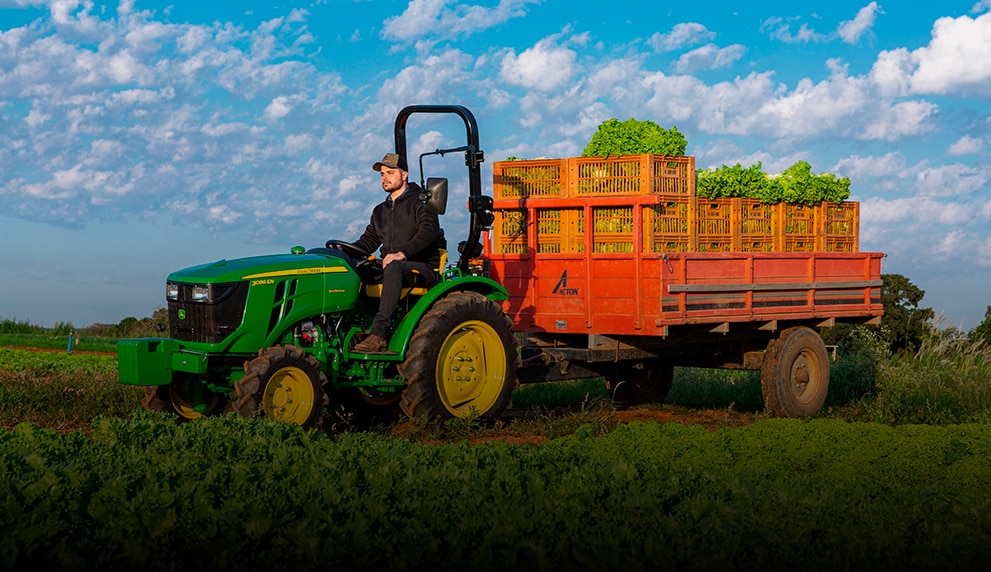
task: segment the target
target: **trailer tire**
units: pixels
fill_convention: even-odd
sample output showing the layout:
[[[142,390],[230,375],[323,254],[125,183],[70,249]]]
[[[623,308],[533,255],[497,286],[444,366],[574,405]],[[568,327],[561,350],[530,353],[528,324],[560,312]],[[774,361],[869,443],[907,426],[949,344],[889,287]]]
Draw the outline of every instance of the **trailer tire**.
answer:
[[[259,356],[244,363],[245,376],[234,383],[238,398],[232,406],[243,417],[263,416],[297,424],[306,427],[317,425],[322,421],[322,408],[328,401],[324,388],[328,381],[315,358],[294,345],[270,347],[259,351]]]
[[[608,388],[616,407],[622,409],[635,405],[649,403],[663,403],[671,389],[674,369],[672,365],[657,361],[643,361],[619,366],[616,371],[604,374]]]
[[[191,384],[199,382],[192,380],[184,381],[177,379],[169,384],[144,387],[145,396],[142,400],[142,406],[148,410],[169,413],[177,416],[177,422],[184,422],[197,419],[203,417],[218,414],[228,408],[229,400],[226,395],[211,392],[204,388],[210,394],[207,398],[207,412],[201,413],[196,411],[190,398]]]
[[[424,315],[411,338],[406,359],[398,369],[407,382],[400,403],[401,410],[411,418],[444,419],[474,415],[483,419],[495,419],[509,406],[512,392],[518,385],[516,372],[519,366],[518,341],[512,330],[512,322],[497,303],[477,292],[463,291],[450,294],[441,299]]]
[[[783,331],[779,337],[771,341],[765,351],[761,371],[761,386],[766,408],[777,417],[804,417],[813,415],[819,411],[824,403],[828,392],[830,368],[828,354],[819,334],[807,327],[795,327]]]

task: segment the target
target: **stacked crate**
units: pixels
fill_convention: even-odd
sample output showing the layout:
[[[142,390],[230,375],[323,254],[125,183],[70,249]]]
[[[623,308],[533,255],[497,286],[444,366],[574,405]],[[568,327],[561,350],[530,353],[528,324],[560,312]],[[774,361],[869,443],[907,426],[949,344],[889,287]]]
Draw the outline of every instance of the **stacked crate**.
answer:
[[[777,250],[781,252],[815,252],[819,249],[820,208],[816,206],[788,203],[779,203],[775,205],[779,227]]]
[[[494,164],[494,207],[496,215],[490,246],[492,254],[510,255],[583,253],[587,248],[596,253],[629,253],[635,250],[638,240],[645,251],[679,250],[686,251],[692,248],[693,229],[685,224],[685,217],[694,206],[695,163],[693,157],[667,157],[655,155],[636,155],[610,158],[584,157],[498,162]]]
[[[823,239],[822,250],[826,252],[859,252],[859,202],[844,202],[839,204],[833,203],[823,203],[821,207],[822,215],[822,235]]]
[[[531,253],[554,255],[633,253],[639,247],[643,253],[671,252],[858,252],[859,203],[851,202],[808,205],[786,203],[766,204],[752,198],[696,198],[694,157],[669,157],[654,155],[636,155],[609,158],[590,157],[494,162],[494,206],[496,217],[488,252],[495,255],[525,256]]]

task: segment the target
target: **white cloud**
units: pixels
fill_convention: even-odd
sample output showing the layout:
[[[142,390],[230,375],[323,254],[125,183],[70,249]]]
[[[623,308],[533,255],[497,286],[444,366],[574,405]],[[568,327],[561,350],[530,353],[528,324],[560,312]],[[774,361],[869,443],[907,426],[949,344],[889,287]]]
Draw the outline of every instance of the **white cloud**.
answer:
[[[855,180],[861,180],[871,177],[883,178],[904,177],[907,170],[904,157],[897,150],[878,157],[862,157],[855,155],[840,160],[834,167],[834,171]]]
[[[806,23],[802,23],[796,33],[791,33],[791,23],[797,20],[794,18],[787,19],[779,17],[773,17],[762,22],[761,27],[761,31],[768,34],[772,38],[787,43],[802,43],[823,42],[828,40],[828,36],[814,31]]]
[[[448,49],[425,57],[422,61],[405,67],[394,76],[384,82],[378,92],[379,102],[386,104],[387,111],[376,110],[388,124],[402,107],[412,102],[427,102],[449,100],[447,94],[460,92],[473,89],[471,85],[473,58],[457,49]]]
[[[264,113],[265,117],[270,120],[273,120],[281,118],[289,114],[293,108],[289,98],[285,96],[279,96],[272,100],[270,104],[265,108]]]
[[[576,53],[571,49],[557,45],[555,37],[543,39],[532,47],[525,50],[517,56],[514,50],[510,50],[503,58],[501,63],[500,78],[510,84],[545,92],[559,90],[570,82],[575,72]]]
[[[928,121],[935,113],[937,105],[924,101],[908,101],[890,105],[882,105],[874,119],[865,125],[859,136],[864,139],[894,141],[910,136],[931,131],[935,128]]]
[[[656,51],[661,52],[678,50],[688,46],[700,44],[714,39],[716,34],[701,24],[694,22],[676,24],[671,31],[665,34],[657,33],[653,34],[646,42]]]
[[[971,194],[986,187],[989,181],[988,175],[976,168],[958,164],[952,164],[922,169],[917,175],[917,186],[919,196],[942,197],[940,196],[958,197]]]
[[[852,44],[857,42],[863,34],[870,30],[874,23],[878,13],[883,13],[878,3],[873,1],[859,11],[853,20],[842,22],[837,29],[837,33],[844,42]]]
[[[858,11],[854,19],[841,22],[835,31],[827,34],[814,31],[807,23],[802,22],[796,32],[792,32],[793,25],[802,19],[798,17],[773,17],[765,19],[761,25],[761,32],[768,34],[770,38],[786,43],[795,44],[827,42],[839,39],[844,42],[852,44],[856,42],[873,27],[877,14],[884,14],[880,6],[876,1],[872,1]]]
[[[947,153],[952,156],[975,154],[979,153],[984,148],[984,139],[976,138],[966,135],[964,135],[948,148]]]
[[[511,19],[526,15],[526,6],[541,0],[500,0],[499,4],[493,8],[464,4],[455,4],[453,0],[412,0],[401,15],[391,17],[385,20],[382,35],[385,40],[408,41],[424,37],[447,37],[468,36],[475,32],[500,25]]]
[[[682,73],[695,70],[705,70],[725,68],[730,66],[742,57],[747,50],[743,45],[737,44],[724,48],[720,48],[713,44],[708,44],[680,56],[675,65],[676,70]]]
[[[991,12],[974,18],[963,16],[956,18],[945,17],[936,21],[932,29],[932,38],[928,46],[911,51],[902,48],[880,52],[871,75],[884,94],[901,95],[908,93],[921,94],[945,94],[991,96]]]

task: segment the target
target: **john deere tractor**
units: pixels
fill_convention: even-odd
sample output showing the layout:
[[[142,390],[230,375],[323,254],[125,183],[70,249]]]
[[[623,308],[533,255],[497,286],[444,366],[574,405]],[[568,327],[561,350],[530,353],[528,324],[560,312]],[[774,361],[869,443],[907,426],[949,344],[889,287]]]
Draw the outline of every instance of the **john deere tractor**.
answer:
[[[364,268],[375,263],[373,255],[341,240],[330,240],[318,248],[293,247],[290,253],[218,261],[174,272],[167,277],[166,290],[170,337],[121,340],[118,346],[120,382],[145,387],[145,408],[176,413],[184,421],[233,409],[243,416],[265,416],[307,426],[320,422],[323,407],[334,400],[357,402],[366,407],[399,408],[408,416],[432,419],[474,415],[486,418],[498,416],[507,406],[517,382],[518,352],[511,322],[497,301],[508,299],[506,290],[493,280],[470,273],[469,260],[478,250],[480,234],[492,225],[492,199],[481,194],[481,164],[484,159],[475,118],[467,108],[450,105],[421,105],[404,108],[395,120],[395,151],[406,159],[406,123],[412,114],[454,113],[466,124],[467,145],[453,149],[438,150],[424,155],[464,152],[468,170],[470,226],[457,263],[441,270],[441,282],[407,289],[394,317],[388,354],[359,354],[351,349],[368,329],[377,310],[379,287],[362,278]],[[430,178],[421,197],[432,212],[444,214],[447,200],[447,179]]]

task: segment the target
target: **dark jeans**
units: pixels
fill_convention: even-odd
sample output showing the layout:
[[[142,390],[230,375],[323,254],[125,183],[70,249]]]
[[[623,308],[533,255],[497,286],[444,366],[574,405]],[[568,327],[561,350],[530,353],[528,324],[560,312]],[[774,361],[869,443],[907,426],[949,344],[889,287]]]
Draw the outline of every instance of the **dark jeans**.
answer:
[[[403,286],[428,286],[433,284],[437,279],[435,271],[426,263],[414,261],[402,260],[392,262],[383,270],[382,281],[382,291],[379,308],[371,327],[371,334],[377,335],[384,338],[391,323],[391,317],[397,307]],[[412,271],[416,270],[419,274]]]

